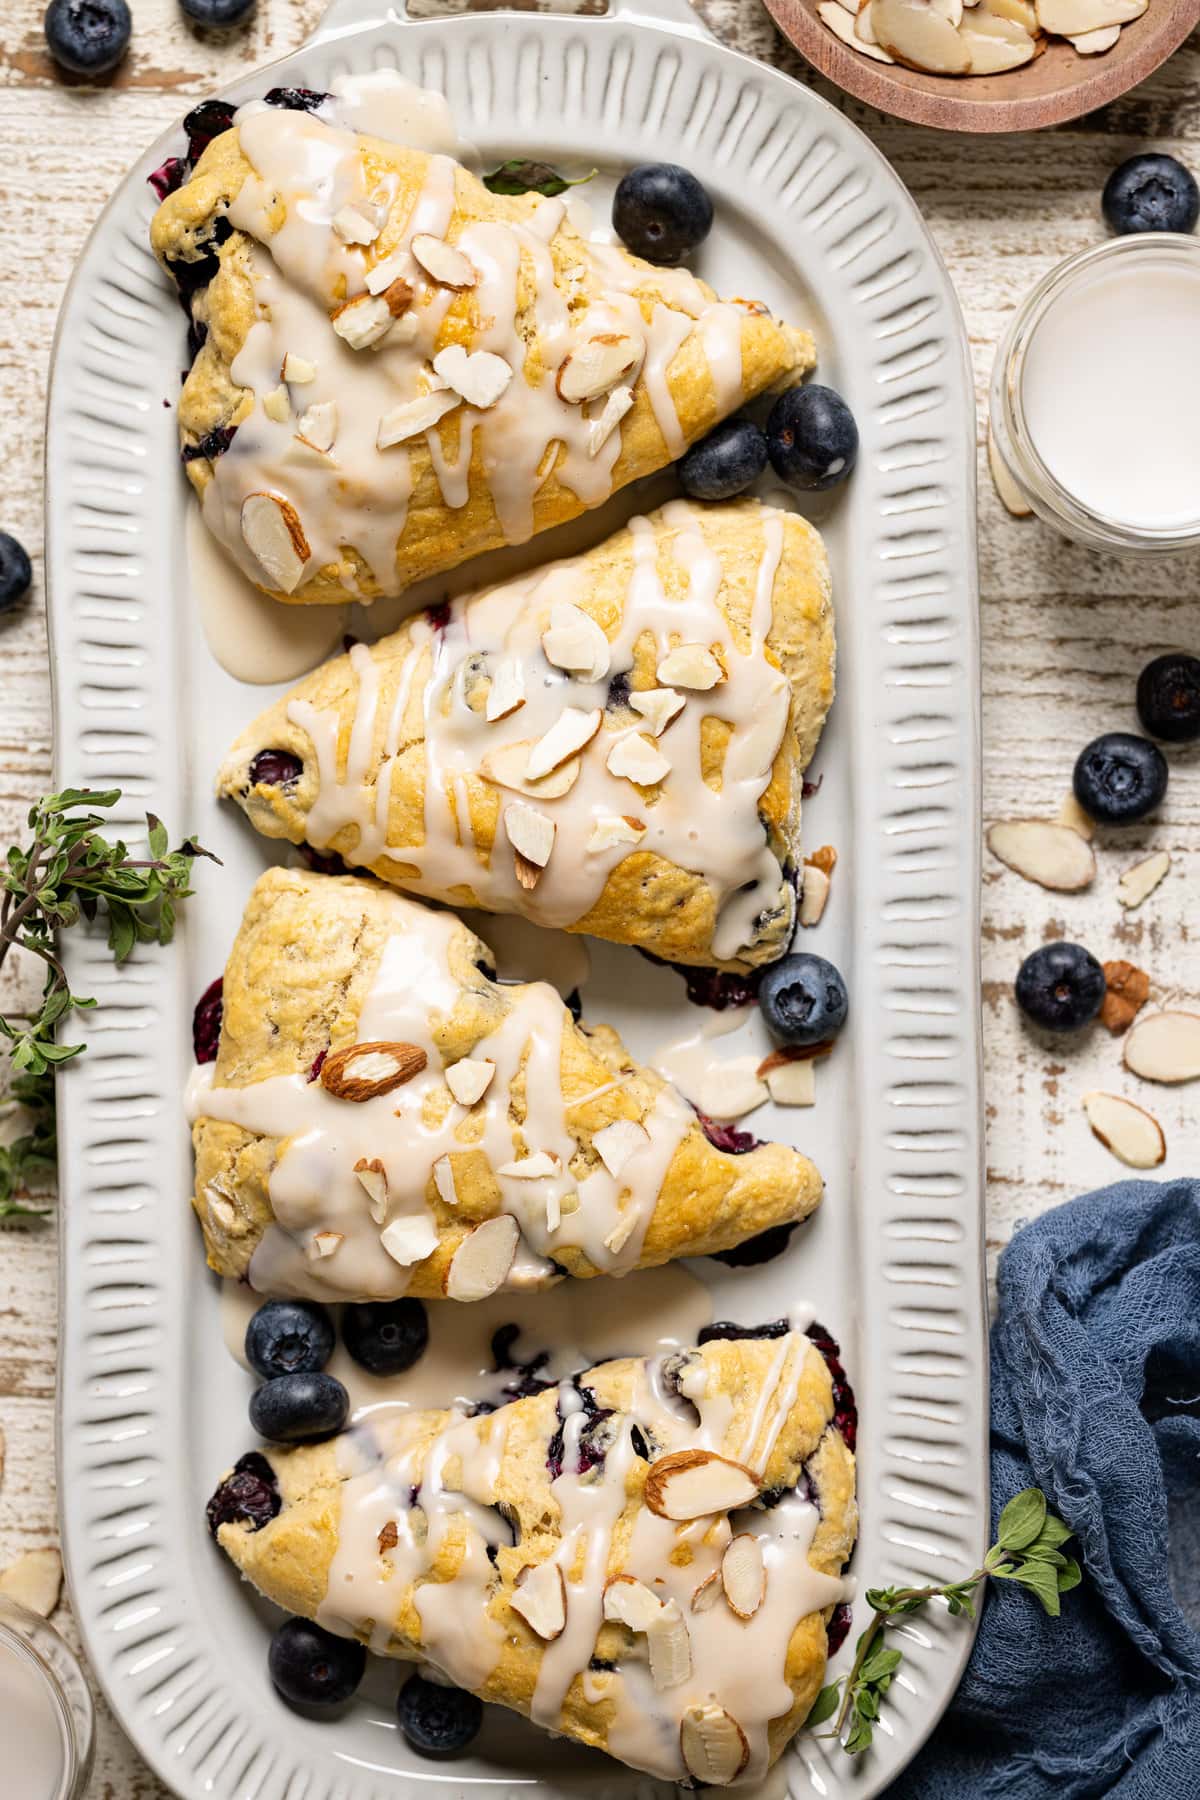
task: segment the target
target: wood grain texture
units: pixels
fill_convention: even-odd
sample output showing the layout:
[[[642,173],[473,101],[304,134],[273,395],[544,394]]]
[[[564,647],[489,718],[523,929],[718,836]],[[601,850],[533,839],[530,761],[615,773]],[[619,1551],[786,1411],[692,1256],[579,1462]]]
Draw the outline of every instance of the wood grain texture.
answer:
[[[1200,42],[1195,35],[1154,77],[1099,114],[1038,136],[955,137],[890,121],[820,82],[781,38],[757,0],[700,0],[700,12],[721,39],[809,81],[866,129],[906,181],[933,230],[967,315],[979,401],[980,548],[984,647],[984,820],[1056,815],[1079,747],[1103,729],[1134,727],[1133,680],[1147,657],[1171,647],[1200,648],[1200,556],[1139,564],[1100,557],[1056,539],[1038,520],[1011,520],[997,501],[986,472],[983,404],[993,351],[1014,304],[1055,261],[1102,238],[1098,195],[1110,167],[1139,147],[1170,150],[1200,169]],[[28,803],[50,783],[50,697],[40,582],[42,429],[47,365],[57,308],[73,261],[106,198],[136,154],[190,104],[254,65],[290,51],[317,22],[322,0],[261,0],[251,27],[227,40],[189,30],[174,0],[137,0],[134,50],[110,83],[98,88],[61,83],[43,54],[40,0],[10,0],[0,50],[0,153],[5,203],[0,218],[0,464],[4,471],[0,524],[28,545],[37,570],[32,601],[0,621],[4,705],[0,712],[0,839],[20,833]],[[1144,830],[1098,838],[1099,877],[1085,895],[1052,896],[985,857],[983,958],[989,1178],[988,1242],[993,1258],[1017,1225],[1052,1204],[1124,1173],[1088,1130],[1079,1101],[1092,1086],[1132,1094],[1153,1110],[1167,1134],[1166,1176],[1194,1170],[1200,1142],[1193,1089],[1152,1090],[1122,1073],[1117,1043],[1099,1029],[1065,1053],[1020,1025],[1010,993],[1018,961],[1038,943],[1067,934],[1106,958],[1124,956],[1149,970],[1156,994],[1200,995],[1200,926],[1190,902],[1200,861],[1200,754],[1172,753],[1172,785],[1160,819]],[[0,1564],[56,1535],[53,1445],[55,1245],[53,1226],[7,1232],[0,1241],[0,1425],[7,1440],[7,1465],[0,1487]],[[156,1800],[165,1794],[101,1707],[95,1800]],[[1173,855],[1172,872],[1139,912],[1124,916],[1115,899],[1118,875],[1147,848],[1162,846]],[[9,1011],[34,997],[33,972],[6,968],[1,1001]],[[418,11],[462,10],[466,0],[419,0]],[[67,1602],[54,1622],[73,1635]]]

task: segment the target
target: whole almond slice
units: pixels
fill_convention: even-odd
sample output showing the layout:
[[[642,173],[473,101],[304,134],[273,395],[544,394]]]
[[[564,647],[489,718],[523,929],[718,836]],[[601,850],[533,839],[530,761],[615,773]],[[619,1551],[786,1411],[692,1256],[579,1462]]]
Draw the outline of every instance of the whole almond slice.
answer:
[[[412,255],[423,270],[439,284],[456,290],[472,289],[478,282],[478,272],[464,253],[441,238],[429,233],[417,233],[412,240],[411,247]]]
[[[672,1598],[663,1603],[647,1628],[646,1634],[651,1674],[656,1690],[663,1692],[679,1686],[690,1679],[692,1671],[691,1641],[686,1621],[677,1602]]]
[[[1156,1167],[1165,1160],[1166,1148],[1164,1136],[1158,1122],[1140,1106],[1122,1096],[1093,1090],[1083,1096],[1083,1105],[1090,1128],[1099,1141],[1122,1161],[1133,1168],[1146,1169]]]
[[[772,1101],[779,1105],[808,1107],[815,1104],[815,1059],[789,1061],[772,1068],[765,1076],[766,1087]]]
[[[454,1097],[461,1105],[473,1105],[480,1099],[490,1084],[495,1074],[496,1064],[490,1059],[464,1057],[448,1067],[445,1072],[446,1083]]]
[[[554,820],[539,809],[521,802],[515,802],[504,807],[503,820],[506,833],[515,851],[540,870],[549,862],[554,845],[557,827]]]
[[[1017,23],[997,18],[985,18],[982,23],[987,29],[976,29],[970,24],[964,24],[959,34],[967,48],[971,59],[971,74],[982,76],[1000,73],[1029,63],[1035,55],[1035,40]],[[977,15],[978,9],[970,15],[973,21]]]
[[[1122,27],[1119,23],[1070,37],[1069,41],[1080,55],[1093,55],[1102,54],[1113,48],[1119,39]]]
[[[548,775],[536,781],[526,779],[527,767],[534,740],[527,739],[485,753],[480,762],[480,773],[483,779],[540,800],[551,800],[561,797],[571,790],[580,773],[580,758],[576,756],[561,764]]]
[[[627,1574],[619,1574],[610,1578],[604,1589],[602,1605],[603,1616],[606,1621],[621,1624],[634,1633],[647,1632],[662,1609],[662,1603],[649,1587],[637,1578]]]
[[[1118,883],[1117,895],[1119,903],[1127,910],[1135,909],[1156,889],[1171,868],[1170,854],[1164,850],[1155,853],[1134,865],[1122,874]]]
[[[49,1618],[57,1606],[62,1586],[63,1570],[60,1552],[54,1546],[27,1550],[0,1573],[0,1593],[44,1619]]]
[[[1179,1010],[1166,1010],[1138,1019],[1125,1034],[1123,1060],[1131,1072],[1146,1079],[1165,1084],[1178,1084],[1200,1077],[1200,1014]]]
[[[1089,842],[1093,839],[1095,832],[1095,822],[1083,809],[1072,791],[1068,791],[1057,816],[1057,823],[1068,827]]]
[[[555,385],[560,398],[570,404],[579,404],[597,398],[632,375],[641,365],[645,344],[625,333],[599,333],[585,340],[570,352],[558,370]]]
[[[715,1570],[706,1577],[693,1591],[690,1602],[690,1607],[693,1612],[702,1613],[710,1610],[717,1602],[723,1591],[721,1574],[719,1570]]]
[[[408,1267],[427,1258],[437,1249],[440,1241],[436,1225],[428,1213],[402,1215],[387,1225],[380,1234],[381,1245],[390,1257],[401,1266]]]
[[[567,705],[547,732],[535,742],[530,750],[525,771],[525,780],[536,781],[549,774],[561,764],[578,754],[599,731],[603,715],[600,707],[585,711]]]
[[[1035,0],[1038,22],[1044,31],[1067,37],[1082,35],[1114,25],[1120,25],[1138,19],[1146,9],[1149,0]]]
[[[296,510],[290,501],[272,493],[256,492],[247,496],[242,505],[240,519],[243,541],[273,586],[283,592],[292,593],[299,586],[311,555],[311,550]]]
[[[766,1590],[766,1571],[761,1544],[758,1538],[748,1532],[733,1537],[726,1549],[721,1562],[721,1578],[726,1598],[731,1608],[740,1619],[752,1618],[762,1603]]]
[[[550,624],[540,639],[544,656],[552,665],[588,681],[598,681],[608,675],[611,658],[609,643],[603,630],[583,609],[570,602],[560,602],[551,607]]]
[[[630,731],[619,737],[609,750],[606,760],[606,767],[611,774],[643,787],[652,787],[662,781],[671,770],[672,763],[658,748],[655,742],[641,733]]]
[[[964,75],[970,71],[970,54],[954,26],[926,0],[872,0],[871,21],[879,44],[901,63],[926,72],[950,75]]]
[[[467,1303],[487,1298],[504,1284],[514,1259],[520,1234],[516,1219],[507,1213],[497,1215],[476,1226],[460,1245],[452,1258],[445,1280],[445,1292],[449,1298]]]
[[[656,672],[659,683],[691,690],[707,691],[725,679],[724,671],[720,663],[707,646],[696,643],[682,643],[669,651],[658,663]]]
[[[724,1513],[747,1506],[759,1494],[760,1482],[750,1469],[705,1449],[691,1449],[672,1453],[659,1458],[650,1466],[645,1484],[646,1505],[658,1516],[684,1522],[716,1513]]]
[[[728,1785],[737,1779],[749,1761],[749,1745],[745,1733],[733,1716],[713,1700],[690,1705],[682,1715],[680,1726],[680,1750],[686,1768],[696,1782],[717,1786]]]
[[[322,1065],[319,1078],[323,1087],[335,1097],[359,1103],[387,1094],[411,1080],[427,1066],[427,1053],[418,1046],[402,1042],[374,1041],[354,1044],[328,1054]]]
[[[641,715],[657,739],[685,706],[685,697],[670,688],[657,687],[652,689],[630,692],[629,697],[629,706]]]
[[[1096,874],[1095,855],[1090,845],[1071,827],[1046,821],[1026,820],[995,824],[987,832],[988,848],[1006,865],[1025,878],[1053,891],[1076,892],[1088,886]]]
[[[436,373],[470,405],[480,410],[486,410],[494,406],[508,388],[513,376],[512,367],[504,358],[487,351],[467,352],[463,346],[455,344],[447,347],[434,356],[432,366]]]
[[[540,1564],[527,1564],[517,1575],[510,1603],[512,1609],[523,1617],[535,1633],[545,1641],[551,1641],[560,1635],[566,1625],[566,1590],[561,1568],[557,1563],[547,1561]]]
[[[457,393],[449,388],[428,393],[393,409],[381,417],[377,432],[377,448],[381,451],[412,439],[433,428],[442,418],[461,403]]]
[[[817,9],[818,15],[842,42],[862,54],[881,63],[891,64],[895,61],[881,46],[864,38],[859,34],[854,21],[838,0],[820,0]]]
[[[389,1186],[383,1162],[377,1158],[370,1159],[360,1158],[354,1165],[354,1171],[368,1197],[368,1209],[373,1222],[382,1226],[386,1218],[389,1204]]]
[[[617,1179],[631,1158],[650,1143],[649,1135],[642,1125],[632,1120],[621,1119],[593,1133],[592,1145],[610,1175]]]

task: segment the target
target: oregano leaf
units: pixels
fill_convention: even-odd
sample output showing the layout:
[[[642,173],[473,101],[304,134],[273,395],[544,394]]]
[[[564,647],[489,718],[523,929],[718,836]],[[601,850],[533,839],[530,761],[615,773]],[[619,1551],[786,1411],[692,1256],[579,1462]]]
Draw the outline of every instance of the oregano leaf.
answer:
[[[1047,1515],[1047,1504],[1044,1494],[1038,1488],[1028,1488],[1015,1495],[1003,1509],[998,1523],[996,1540],[999,1546],[1008,1551],[1023,1550],[1041,1535]]]
[[[574,186],[584,184],[595,177],[597,170],[575,178],[565,177],[551,166],[540,161],[521,159],[510,159],[501,164],[498,168],[482,177],[483,185],[493,194],[513,196],[534,192],[549,198],[556,197]]]
[[[811,1730],[824,1723],[834,1715],[838,1708],[840,1680],[821,1689],[816,1698],[804,1722],[804,1729]]]

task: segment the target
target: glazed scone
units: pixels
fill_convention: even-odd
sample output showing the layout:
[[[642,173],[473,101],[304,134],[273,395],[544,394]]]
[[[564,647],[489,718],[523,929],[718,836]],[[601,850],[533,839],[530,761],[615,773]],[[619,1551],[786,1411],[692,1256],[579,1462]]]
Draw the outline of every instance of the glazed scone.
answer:
[[[196,1160],[195,1200],[211,1266],[223,1276],[246,1277],[259,1292],[336,1299],[384,1299],[406,1294],[478,1300],[502,1286],[629,1270],[729,1248],[764,1230],[805,1217],[819,1202],[822,1182],[811,1161],[787,1145],[763,1144],[741,1155],[715,1148],[692,1109],[657,1074],[634,1063],[610,1028],[580,1028],[549,984],[499,985],[488,977],[488,948],[451,913],[434,912],[372,881],[273,869],[256,882],[224,976],[222,1025],[216,1062],[197,1069],[189,1096]]]
[[[258,718],[234,745],[218,774],[218,793],[236,798],[259,831],[334,852],[397,885],[453,905],[521,913],[535,922],[629,943],[674,961],[745,969],[782,955],[793,934],[803,778],[833,696],[834,637],[828,566],[820,537],[805,520],[747,499],[712,508],[677,502],[630,524],[587,553],[419,616],[371,648],[361,645],[317,670]]]
[[[419,579],[566,520],[676,459],[687,445],[761,391],[800,379],[815,363],[811,335],[776,321],[756,301],[723,301],[686,270],[659,268],[578,235],[562,199],[495,195],[456,161],[336,127],[314,114],[253,103],[204,152],[187,182],[158,208],[150,233],[156,255],[178,282],[201,342],[179,402],[183,455],[209,527],[255,582],[284,601],[329,603],[399,594]]]
[[[248,1458],[241,1470],[257,1472],[255,1508],[239,1504],[237,1483],[217,1488],[208,1513],[220,1544],[248,1579],[273,1602],[386,1654],[431,1664],[454,1683],[656,1776],[689,1784],[752,1785],[763,1777],[805,1718],[824,1680],[828,1618],[843,1596],[842,1575],[857,1529],[853,1455],[837,1423],[829,1368],[806,1335],[713,1341],[662,1361],[618,1360],[484,1416],[424,1411],[373,1424],[370,1417],[335,1441]]]

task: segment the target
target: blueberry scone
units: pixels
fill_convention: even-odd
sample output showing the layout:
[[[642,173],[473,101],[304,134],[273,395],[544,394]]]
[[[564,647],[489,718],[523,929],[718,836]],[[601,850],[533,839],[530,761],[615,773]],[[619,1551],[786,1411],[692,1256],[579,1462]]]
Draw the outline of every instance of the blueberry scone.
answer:
[[[451,904],[521,914],[541,924],[631,943],[674,961],[745,968],[779,957],[793,934],[803,778],[833,696],[834,640],[828,568],[820,537],[805,520],[750,500],[702,509],[679,501],[631,523],[585,554],[420,615],[370,648],[360,645],[314,672],[257,719],[231,749],[218,775],[218,792],[237,799],[259,831],[340,854],[390,882]]]
[[[686,270],[660,268],[578,233],[562,199],[496,195],[456,161],[337,127],[316,113],[253,102],[207,147],[185,184],[163,201],[152,224],[152,247],[185,296],[197,352],[178,405],[183,455],[209,527],[255,582],[284,601],[324,603],[399,594],[418,579],[571,518],[677,458],[687,445],[760,391],[801,378],[814,364],[812,337],[775,320],[759,302],[722,300]]]
[[[802,1723],[823,1682],[830,1620],[857,1530],[853,1454],[838,1423],[830,1370],[809,1337],[780,1325],[784,1335],[708,1343],[665,1360],[612,1362],[484,1416],[426,1411],[361,1423],[335,1441],[248,1457],[212,1497],[208,1516],[223,1549],[257,1588],[276,1603],[385,1654],[430,1664],[450,1681],[653,1775],[693,1786],[758,1783]]]
[[[378,1300],[407,1293],[474,1301],[508,1285],[629,1270],[729,1248],[764,1230],[804,1218],[820,1200],[821,1180],[811,1161],[790,1147],[768,1143],[738,1155],[714,1147],[693,1110],[657,1074],[634,1063],[612,1030],[578,1027],[555,989],[544,983],[500,986],[489,975],[490,952],[464,924],[370,881],[274,869],[256,882],[225,975],[217,1061],[197,1069],[189,1097],[196,1157],[195,1199],[212,1267],[267,1293]]]

